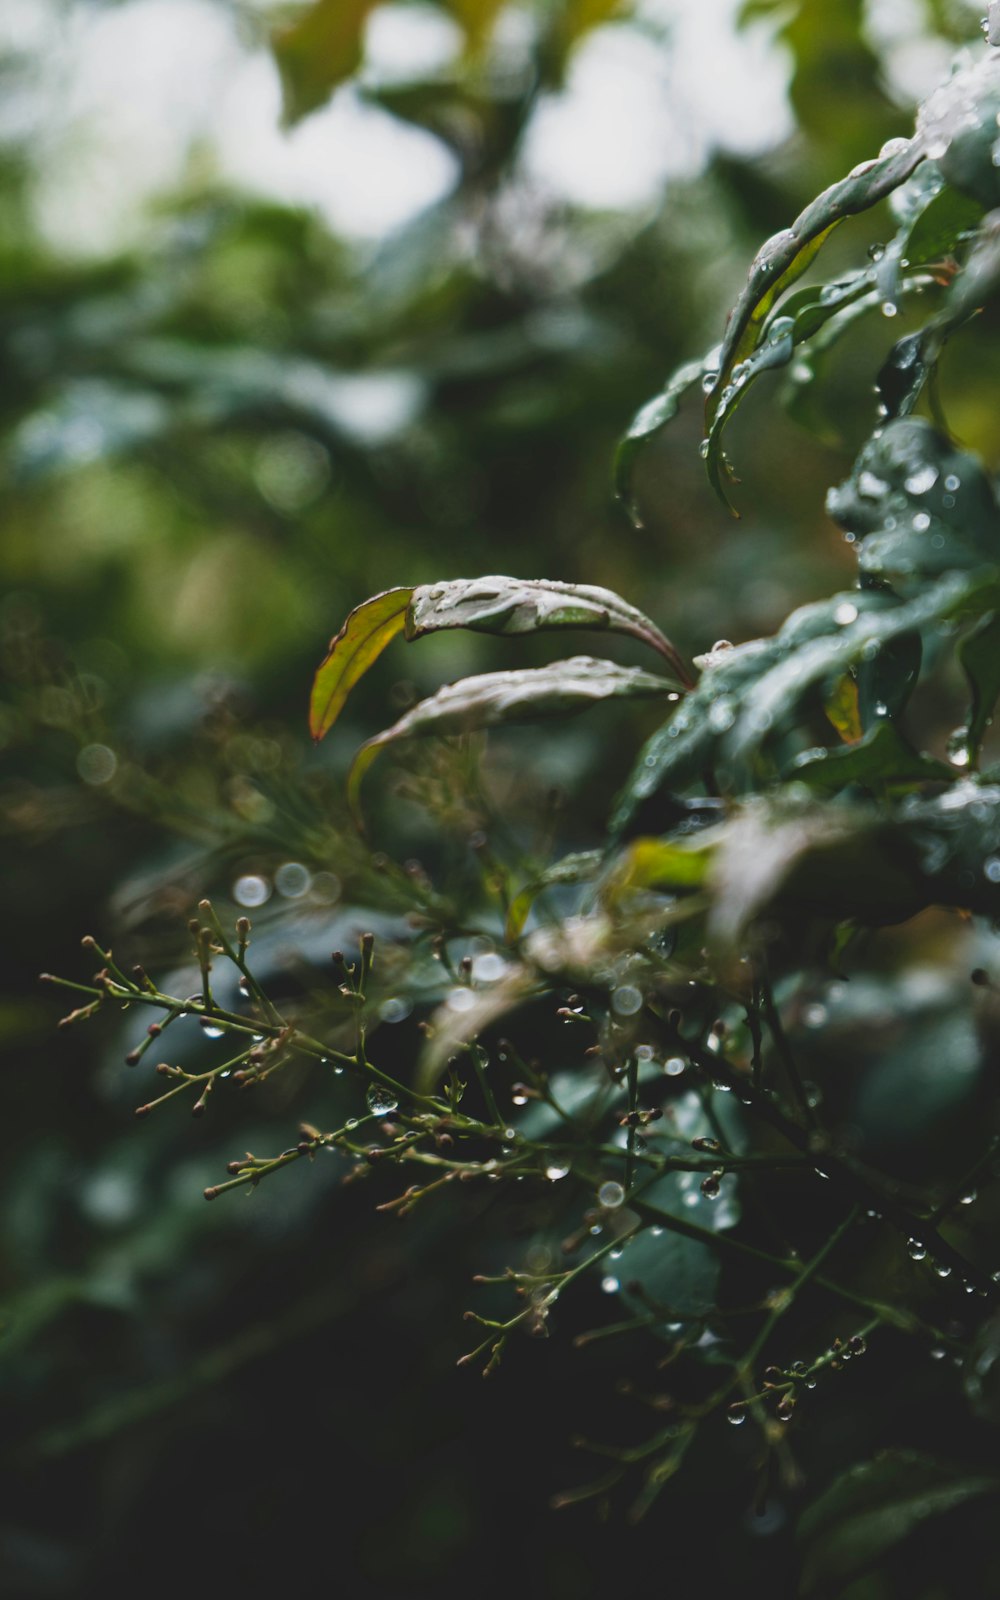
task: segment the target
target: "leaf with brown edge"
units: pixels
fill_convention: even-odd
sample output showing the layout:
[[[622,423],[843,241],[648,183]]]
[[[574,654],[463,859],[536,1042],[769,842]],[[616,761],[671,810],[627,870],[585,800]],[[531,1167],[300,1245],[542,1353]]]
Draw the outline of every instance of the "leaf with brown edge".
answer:
[[[574,714],[606,699],[663,697],[678,690],[677,682],[605,660],[588,657],[576,657],[539,668],[481,674],[443,687],[435,695],[413,707],[390,728],[365,743],[356,754],[348,777],[347,800],[360,829],[360,788],[365,775],[381,748],[396,740],[431,735],[461,734],[499,724]]]
[[[320,740],[337,719],[351,689],[393,638],[403,630],[408,607],[414,592],[413,588],[397,588],[377,594],[352,611],[338,634],[331,642],[328,654],[316,672],[310,697],[309,724],[313,739]]]

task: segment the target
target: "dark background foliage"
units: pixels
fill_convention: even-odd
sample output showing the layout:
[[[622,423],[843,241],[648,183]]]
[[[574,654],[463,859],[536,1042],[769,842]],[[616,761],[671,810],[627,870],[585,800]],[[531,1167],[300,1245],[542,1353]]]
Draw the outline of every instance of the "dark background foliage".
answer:
[[[870,347],[837,360],[813,432],[799,431],[760,390],[732,427],[744,521],[733,525],[704,487],[692,414],[642,456],[636,485],[645,526],[631,528],[609,494],[612,449],[630,415],[675,364],[714,342],[754,249],[825,184],[911,126],[914,74],[929,89],[955,42],[976,36],[975,6],[749,3],[743,23],[772,30],[789,68],[790,133],[761,154],[705,141],[705,160],[629,210],[576,205],[527,176],[520,155],[543,100],[561,95],[594,28],[635,29],[671,62],[672,26],[608,5],[539,6],[535,36],[513,65],[489,30],[496,5],[454,2],[469,45],[452,69],[400,85],[364,71],[364,5],[341,5],[320,49],[294,14],[280,23],[275,47],[292,124],[360,70],[359,94],[452,151],[457,181],[444,198],[386,238],[339,237],[315,210],[241,189],[195,148],[180,178],[154,190],[132,235],[75,251],[43,218],[53,162],[42,127],[12,113],[1,152],[0,328],[6,492],[0,548],[0,819],[6,930],[0,1025],[5,1057],[0,1145],[4,1495],[0,1523],[5,1592],[25,1596],[352,1585],[387,1600],[433,1592],[593,1597],[626,1583],[711,1593],[733,1586],[794,1592],[798,1512],[841,1467],[890,1445],[986,1465],[995,1437],[957,1405],[949,1362],[904,1362],[891,1334],[827,1396],[797,1443],[804,1487],[757,1516],[751,1458],[705,1430],[684,1474],[637,1529],[591,1504],[554,1514],[549,1498],[582,1475],[572,1437],[641,1439],[649,1410],[619,1389],[657,1390],[656,1353],[613,1342],[573,1351],[573,1334],[608,1319],[597,1288],[583,1290],[543,1343],[517,1342],[489,1383],[456,1368],[472,1272],[500,1262],[509,1221],[471,1195],[399,1223],[374,1213],[380,1178],[344,1188],[332,1161],[207,1208],[200,1194],[230,1156],[340,1091],[297,1081],[230,1119],[132,1118],[128,1026],[56,1032],[57,1007],[35,982],[41,968],[87,976],[78,941],[91,931],[159,970],[185,964],[183,923],[206,891],[227,907],[237,878],[301,862],[313,877],[307,895],[275,895],[260,915],[261,949],[279,983],[305,983],[331,947],[369,924],[363,874],[341,851],[339,785],[348,753],[397,706],[464,672],[511,664],[507,642],[462,635],[384,658],[353,697],[337,739],[314,751],[304,731],[308,683],[327,639],[353,604],[387,585],[494,571],[610,585],[656,618],[687,653],[774,630],[792,607],[851,580],[848,557],[822,503],[874,421]],[[592,847],[651,714],[640,710],[494,745],[489,772],[511,826],[527,834],[546,810],[562,850]],[[975,1560],[979,1593],[1000,1582],[958,1506],[942,1539],[913,1543],[848,1592],[856,1600],[953,1594],[955,1548]],[[993,373],[973,344],[942,380],[955,429],[994,464],[1000,447]],[[392,854],[435,860],[436,823],[385,783],[374,800],[376,836]],[[53,35],[12,32],[1,71],[12,108],[51,82]],[[221,3],[267,63],[270,15]],[[385,1049],[403,1074],[418,1036],[404,1020]],[[72,29],[88,7],[53,6],[54,27]],[[933,722],[945,731],[960,714],[941,690]],[[891,1089],[883,1092],[882,1134],[898,1137]],[[941,1108],[931,1063],[923,1125]],[[852,236],[878,240],[878,214]]]

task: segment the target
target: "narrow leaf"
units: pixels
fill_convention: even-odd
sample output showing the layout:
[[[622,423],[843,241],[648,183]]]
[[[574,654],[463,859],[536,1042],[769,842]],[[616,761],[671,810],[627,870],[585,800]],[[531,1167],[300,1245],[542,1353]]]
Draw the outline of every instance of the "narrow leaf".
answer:
[[[337,719],[351,689],[392,639],[404,628],[407,609],[414,591],[409,588],[398,588],[376,595],[351,612],[340,632],[331,642],[328,654],[316,672],[310,699],[309,724],[313,739],[320,740]]]

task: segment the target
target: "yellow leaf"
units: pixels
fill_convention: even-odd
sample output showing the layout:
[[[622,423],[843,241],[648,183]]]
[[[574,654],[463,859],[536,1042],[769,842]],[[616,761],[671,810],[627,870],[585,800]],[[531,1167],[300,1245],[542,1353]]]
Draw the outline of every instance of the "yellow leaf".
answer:
[[[309,726],[314,739],[321,739],[338,717],[351,689],[392,639],[403,629],[407,610],[413,593],[412,588],[397,588],[376,595],[351,612],[339,634],[331,642],[329,652],[316,672],[310,697]]]

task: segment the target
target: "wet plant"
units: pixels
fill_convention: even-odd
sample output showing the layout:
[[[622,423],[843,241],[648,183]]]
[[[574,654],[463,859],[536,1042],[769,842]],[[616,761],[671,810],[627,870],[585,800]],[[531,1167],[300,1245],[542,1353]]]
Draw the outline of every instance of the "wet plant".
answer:
[[[331,1153],[350,1179],[375,1179],[379,1210],[397,1219],[463,1192],[494,1192],[512,1208],[509,1259],[478,1277],[465,1365],[493,1374],[515,1337],[548,1335],[556,1306],[596,1289],[606,1310],[574,1343],[619,1340],[667,1389],[627,1391],[658,1414],[652,1435],[627,1447],[582,1440],[606,1470],[558,1497],[560,1503],[625,1488],[633,1517],[645,1513],[700,1437],[731,1439],[760,1483],[760,1506],[801,1486],[797,1447],[818,1397],[877,1347],[946,1361],[978,1417],[995,1422],[1000,1239],[996,918],[1000,918],[1000,771],[991,728],[1000,686],[1000,507],[988,468],[951,433],[943,374],[951,352],[992,326],[1000,280],[1000,52],[995,31],[920,108],[913,138],[894,141],[824,192],[758,251],[718,346],[682,368],[638,414],[619,449],[615,481],[626,510],[641,527],[640,454],[687,404],[704,403],[707,481],[727,505],[740,499],[724,433],[759,379],[783,378],[783,401],[805,425],[824,429],[821,393],[842,342],[860,328],[904,330],[877,362],[871,432],[826,504],[856,571],[839,593],[796,609],[772,637],[714,644],[688,663],[656,621],[604,587],[494,576],[388,589],[352,611],[316,673],[309,710],[315,739],[331,732],[351,690],[386,647],[454,629],[511,637],[565,631],[618,636],[648,652],[643,667],[587,655],[467,677],[410,706],[354,755],[346,793],[356,832],[332,865],[396,920],[332,954],[287,1001],[255,967],[250,918],[228,922],[205,900],[190,925],[198,992],[171,992],[87,940],[99,967],[89,983],[52,979],[82,996],[72,1019],[119,1007],[149,1022],[126,1059],[158,1080],[136,1109],[142,1119],[173,1101],[199,1116],[287,1071],[338,1075],[346,1112],[330,1129],[303,1122],[278,1153],[238,1155],[204,1193],[213,1201]],[[540,847],[491,800],[482,731],[544,718],[554,725],[607,701],[645,701],[659,721],[624,781],[605,837],[581,852]],[[994,1475],[904,1454],[863,1462],[815,1503],[804,1525],[814,1586],[834,1544],[844,1582],[925,1516],[998,1491]],[[428,739],[431,755],[408,763],[408,794],[436,817],[460,872],[391,861],[367,839],[366,802],[387,760]],[[835,228],[885,203],[892,232],[852,269],[824,282],[820,252]],[[170,1058],[171,1029],[194,1017],[220,1058],[198,1071]],[[875,1534],[843,1534],[873,1496],[886,1512]],[[961,698],[966,713],[949,736],[940,711]],[[411,1050],[388,1042],[409,1017]]]

